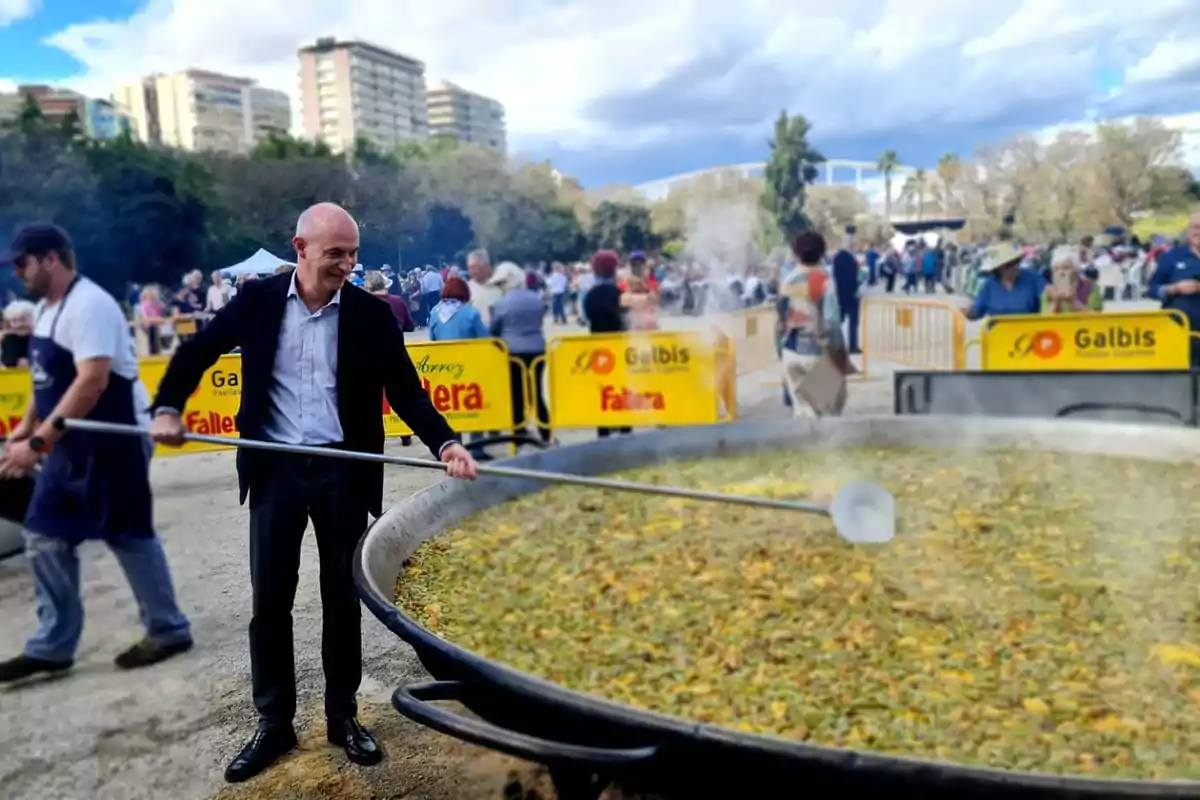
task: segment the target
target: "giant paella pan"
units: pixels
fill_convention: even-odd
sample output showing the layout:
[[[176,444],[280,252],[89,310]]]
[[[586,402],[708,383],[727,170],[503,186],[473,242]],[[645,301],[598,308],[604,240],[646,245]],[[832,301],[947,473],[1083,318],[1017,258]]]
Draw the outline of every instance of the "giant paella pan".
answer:
[[[895,540],[874,546],[844,542],[821,517],[564,488],[509,479],[439,483],[386,512],[363,539],[356,567],[360,594],[374,615],[415,650],[434,680],[400,687],[392,699],[399,712],[452,736],[550,765],[562,796],[595,797],[611,780],[677,797],[742,797],[863,790],[925,797],[1200,797],[1200,474],[1200,432],[1140,425],[982,418],[903,417],[728,425],[615,438],[518,457],[519,466],[581,474],[625,473],[637,479],[780,497],[830,496],[844,481],[875,479],[896,495],[899,518]]]

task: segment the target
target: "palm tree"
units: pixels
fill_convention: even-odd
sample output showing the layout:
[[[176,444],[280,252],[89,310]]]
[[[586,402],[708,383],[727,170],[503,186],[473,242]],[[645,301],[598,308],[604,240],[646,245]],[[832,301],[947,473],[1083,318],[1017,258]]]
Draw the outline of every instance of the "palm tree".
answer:
[[[876,170],[883,175],[885,182],[885,218],[890,221],[891,215],[892,181],[892,175],[900,164],[897,152],[893,150],[887,150],[878,158]]]
[[[947,152],[940,157],[936,170],[937,174],[942,184],[944,192],[944,209],[947,214],[952,213],[951,205],[954,198],[954,189],[962,172],[962,163],[957,155]]]
[[[918,222],[924,218],[925,203],[929,186],[928,172],[923,168],[917,170],[907,178],[901,190],[901,198],[906,204],[907,208],[912,209],[915,203]]]

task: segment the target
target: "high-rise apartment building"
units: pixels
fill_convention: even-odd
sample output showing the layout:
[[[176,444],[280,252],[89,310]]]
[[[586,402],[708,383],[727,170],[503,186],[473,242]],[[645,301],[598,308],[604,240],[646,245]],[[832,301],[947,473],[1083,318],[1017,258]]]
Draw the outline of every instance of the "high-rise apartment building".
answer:
[[[299,49],[300,94],[304,133],[312,138],[323,141],[336,151],[348,149],[360,137],[389,152],[403,141],[427,136],[424,62],[360,41],[340,41],[333,38],[321,38],[313,45]]]
[[[248,98],[249,110],[248,119],[250,128],[249,135],[256,142],[273,133],[286,135],[291,131],[292,125],[291,101],[286,92],[255,86],[249,88]]]
[[[464,142],[505,152],[506,147],[505,107],[498,101],[473,93],[447,81],[439,81],[427,90],[426,96],[429,132],[431,136],[452,136]]]
[[[270,132],[287,132],[291,126],[290,100],[284,92],[256,86],[254,80],[194,69],[170,75],[156,75],[139,82],[120,86],[113,92],[113,99],[130,116],[134,133],[144,141],[190,150],[209,150],[244,154]]]
[[[115,88],[111,95],[113,102],[128,118],[132,135],[140,141],[149,143],[162,141],[158,123],[157,101],[153,78],[141,81],[122,84]]]

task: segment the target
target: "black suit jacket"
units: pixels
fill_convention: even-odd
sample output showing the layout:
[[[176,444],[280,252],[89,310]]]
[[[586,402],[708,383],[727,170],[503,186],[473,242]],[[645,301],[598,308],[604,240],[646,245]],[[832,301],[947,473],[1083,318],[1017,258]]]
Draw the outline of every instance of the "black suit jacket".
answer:
[[[348,282],[341,291],[338,318],[337,406],[346,449],[381,454],[384,442],[382,401],[385,394],[395,412],[435,454],[456,435],[431,403],[406,349],[403,336],[387,303]],[[241,401],[236,423],[242,437],[263,440],[270,410],[269,395],[280,330],[292,276],[290,272],[263,280],[247,282],[235,297],[189,341],[181,344],[169,363],[153,405],[184,411],[185,403],[195,391],[206,370],[215,364],[220,356],[240,347],[242,364]],[[369,513],[379,516],[382,506],[383,465],[356,461],[363,501]],[[248,492],[262,470],[270,468],[271,459],[261,451],[238,450],[239,500],[244,503]]]

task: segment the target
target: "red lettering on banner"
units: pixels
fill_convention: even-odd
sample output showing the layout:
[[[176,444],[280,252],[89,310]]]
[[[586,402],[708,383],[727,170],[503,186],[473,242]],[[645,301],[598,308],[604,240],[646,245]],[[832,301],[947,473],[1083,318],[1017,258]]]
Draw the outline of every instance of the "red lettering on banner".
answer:
[[[665,399],[661,392],[635,392],[625,387],[603,386],[600,395],[601,411],[661,410],[665,410]]]
[[[430,397],[435,408],[440,412],[477,411],[483,409],[483,398],[481,388],[478,383],[458,384],[444,384],[432,385],[428,379],[422,379],[423,387]]]
[[[223,415],[213,411],[206,412],[192,411],[187,413],[185,420],[187,428],[190,432],[206,435],[229,435],[237,433],[235,417]]]
[[[0,436],[6,436],[14,430],[19,424],[23,418],[22,416],[9,416],[7,419],[0,417]]]
[[[441,413],[465,411],[478,411],[483,409],[484,398],[481,387],[478,383],[457,384],[433,384],[428,379],[422,378],[422,387],[429,396],[436,410]],[[382,400],[382,414],[387,415],[392,414],[393,410],[385,395]]]

